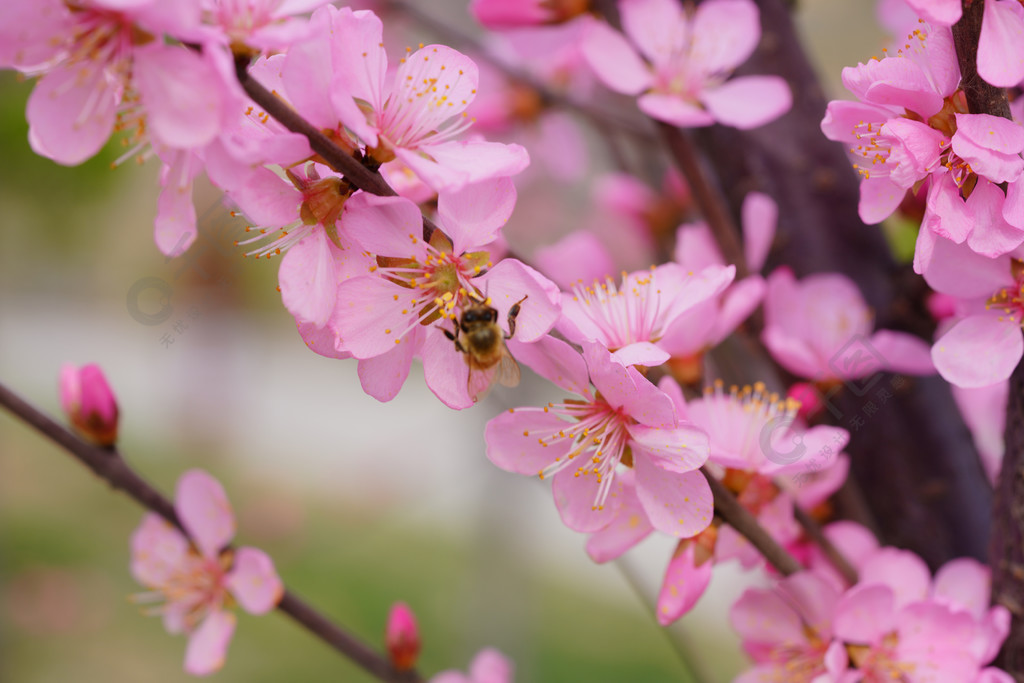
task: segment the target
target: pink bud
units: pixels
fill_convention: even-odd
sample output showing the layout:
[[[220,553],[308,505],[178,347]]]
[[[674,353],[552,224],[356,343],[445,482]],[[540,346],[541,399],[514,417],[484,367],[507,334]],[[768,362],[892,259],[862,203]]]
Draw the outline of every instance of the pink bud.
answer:
[[[809,420],[817,415],[823,407],[821,399],[820,393],[811,383],[801,382],[797,382],[791,386],[787,394],[788,398],[793,399],[799,402],[798,417],[803,420]]]
[[[60,370],[60,399],[62,407],[74,427],[87,439],[102,446],[109,446],[115,443],[117,435],[119,411],[115,398],[99,365],[89,364],[79,368],[66,363]]]
[[[397,602],[392,607],[389,614],[386,632],[386,647],[390,655],[392,664],[396,670],[403,671],[414,668],[421,646],[417,625],[413,612],[404,602]]]

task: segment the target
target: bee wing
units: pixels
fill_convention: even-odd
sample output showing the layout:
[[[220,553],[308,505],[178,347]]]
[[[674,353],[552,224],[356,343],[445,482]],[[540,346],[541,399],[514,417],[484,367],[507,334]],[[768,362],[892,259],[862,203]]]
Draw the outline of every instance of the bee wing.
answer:
[[[494,383],[495,376],[498,371],[500,364],[484,369],[477,367],[470,366],[467,382],[467,390],[474,403],[479,401],[486,397]]]
[[[521,377],[521,372],[518,364],[506,349],[499,362],[496,366],[496,373],[493,381],[500,382],[503,386],[514,387],[519,384]]]

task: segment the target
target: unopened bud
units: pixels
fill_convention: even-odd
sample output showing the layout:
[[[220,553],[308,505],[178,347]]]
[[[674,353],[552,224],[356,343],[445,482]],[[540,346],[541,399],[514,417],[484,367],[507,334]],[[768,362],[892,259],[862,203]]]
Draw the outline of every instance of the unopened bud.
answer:
[[[389,614],[386,631],[386,647],[389,653],[392,664],[396,670],[405,671],[414,668],[420,651],[421,644],[416,621],[412,611],[405,603],[399,602],[393,605]]]
[[[808,421],[817,416],[823,408],[823,404],[820,393],[812,384],[803,382],[797,382],[790,387],[787,393],[787,397],[796,401],[800,404],[796,414],[801,420]]]
[[[60,400],[62,407],[72,424],[83,437],[101,446],[110,446],[116,442],[117,436],[119,411],[115,398],[99,365],[89,364],[79,368],[66,363],[60,370]]]

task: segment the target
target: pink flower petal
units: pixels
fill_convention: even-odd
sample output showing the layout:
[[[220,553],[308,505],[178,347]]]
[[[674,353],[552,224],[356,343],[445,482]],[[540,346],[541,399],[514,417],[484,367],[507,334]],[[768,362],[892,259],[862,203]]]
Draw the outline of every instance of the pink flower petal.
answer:
[[[220,670],[225,662],[226,654],[236,626],[236,618],[232,613],[220,610],[211,611],[197,629],[191,633],[186,651],[184,668],[186,673],[197,676],[205,676]]]
[[[524,170],[530,163],[529,154],[521,145],[477,140],[461,140],[421,145],[417,152],[400,148],[395,150],[396,156],[405,163],[428,185],[436,190],[457,190],[467,184],[497,178],[513,176]]]
[[[299,323],[309,323],[318,327],[326,325],[334,309],[338,287],[338,280],[334,266],[335,261],[334,252],[337,248],[330,241],[323,229],[315,228],[314,232],[290,248],[283,258],[279,270],[279,285],[284,305]]]
[[[512,179],[506,177],[470,184],[459,190],[439,193],[438,211],[444,231],[453,241],[453,254],[473,251],[493,241],[512,213],[515,206],[517,195]]]
[[[222,485],[205,471],[197,469],[193,469],[184,473],[178,481],[175,498],[175,510],[183,526],[204,557],[214,559],[224,547],[229,544],[235,533],[235,519]]]
[[[188,555],[189,545],[187,539],[174,527],[161,517],[153,513],[148,513],[131,537],[131,571],[133,576],[139,583],[151,588],[158,588],[168,583],[169,579],[184,568]]]
[[[335,93],[331,86],[335,77],[331,53],[332,13],[338,11],[331,7],[324,7],[314,12],[310,23],[311,37],[290,47],[281,68],[281,78],[286,90],[287,98],[291,105],[301,112],[304,118],[320,129],[332,130],[338,127],[340,115],[347,114],[353,119],[343,122],[354,130],[366,129],[365,115],[360,114],[348,95],[349,105],[346,109],[346,103],[334,104],[344,95]],[[367,137],[374,137],[367,145],[377,142],[371,130]]]
[[[651,86],[653,77],[648,67],[623,35],[601,21],[592,20],[586,28],[580,46],[581,54],[595,74],[608,88],[627,95],[637,95]]]
[[[635,466],[638,495],[652,525],[655,529],[673,536],[685,538],[694,536],[709,525],[713,516],[713,501],[709,485],[700,471],[681,473],[670,472],[659,467],[646,457],[635,458]]]
[[[557,433],[568,424],[554,414],[531,408],[519,408],[505,411],[487,423],[484,433],[487,449],[487,457],[498,467],[506,471],[522,474],[536,476],[558,459],[564,457],[571,449],[571,439],[561,439],[546,445],[539,440]]]
[[[680,127],[699,127],[711,125],[716,121],[715,116],[704,108],[677,95],[652,92],[640,96],[637,101],[638,108],[652,118]]]
[[[1015,180],[1024,168],[1024,160],[1019,155],[1024,149],[1024,127],[1013,121],[1000,117],[984,114],[956,114],[957,131],[952,138],[952,148],[955,153],[969,163],[972,172],[979,174],[996,183]]]
[[[859,217],[867,224],[872,225],[880,222],[893,213],[902,201],[906,194],[906,190],[885,177],[868,177],[861,181],[860,188],[860,199],[858,207]]]
[[[744,244],[744,252],[748,267],[752,271],[760,271],[763,267],[775,236],[778,214],[778,207],[772,198],[765,194],[758,192],[750,192],[745,197],[741,208]]]
[[[932,358],[936,368],[943,378],[955,385],[968,388],[987,386],[1008,378],[1024,353],[1024,341],[1018,321],[1001,320],[995,315],[982,314],[966,318],[958,323],[933,345]]]
[[[978,254],[965,245],[959,245],[949,240],[940,238],[935,242],[930,261],[924,272],[925,281],[936,291],[962,298],[989,297],[1004,287],[1013,285],[1010,257],[1006,256],[993,259]]]
[[[761,33],[759,11],[756,4],[750,0],[713,0],[699,4],[693,18],[691,53],[706,73],[727,72],[733,70],[749,58],[760,41]]]
[[[803,646],[806,642],[806,636],[799,616],[791,604],[778,591],[756,588],[746,590],[730,609],[729,614],[730,624],[746,645],[751,644]]]
[[[675,428],[649,427],[642,425],[629,426],[629,430],[634,456],[642,456],[649,459],[659,467],[672,472],[688,472],[699,468],[707,461],[709,452],[709,440],[706,432],[692,424],[685,424]]]
[[[586,552],[595,563],[603,563],[617,558],[648,536],[653,531],[635,491],[635,476],[632,470],[625,470],[616,474],[616,481],[613,485],[613,493],[619,491],[622,500],[622,504],[613,520],[607,526],[590,536],[586,544]]]
[[[375,255],[412,259],[422,263],[426,261],[428,250],[422,239],[422,215],[415,203],[401,197],[383,197],[364,192],[358,192],[345,202],[344,225],[345,232],[368,252]]]
[[[833,623],[833,634],[849,642],[860,644],[873,644],[895,627],[895,605],[893,591],[886,585],[858,585],[843,595],[836,606]]]
[[[677,620],[691,610],[704,593],[710,581],[714,562],[709,560],[698,566],[695,563],[695,552],[697,545],[693,542],[685,542],[682,552],[677,552],[670,560],[666,570],[656,603],[656,613],[659,624],[667,626]]]
[[[707,224],[702,222],[679,225],[676,232],[676,244],[674,252],[674,260],[688,270],[700,270],[712,265],[725,265],[725,260]]]
[[[623,0],[618,4],[623,30],[635,47],[653,64],[660,67],[667,66],[673,57],[685,49],[690,33],[687,19],[680,4],[671,0]]]
[[[419,347],[420,330],[414,329],[406,337],[405,341],[379,356],[360,360],[358,364],[358,374],[361,386],[367,394],[382,402],[387,402],[396,397],[407,378],[411,368],[413,358]]]
[[[507,340],[508,347],[516,359],[531,368],[534,372],[569,392],[584,396],[589,396],[589,376],[585,362],[580,354],[566,342],[550,336],[545,336],[535,342],[525,344],[516,339]]]
[[[754,275],[734,284],[723,295],[720,308],[715,318],[713,331],[708,340],[712,344],[718,344],[731,334],[742,322],[746,320],[761,303],[764,297],[766,289],[765,281],[760,276]]]
[[[776,76],[746,76],[730,79],[718,87],[704,90],[701,94],[701,101],[718,123],[744,130],[759,127],[776,119],[788,112],[792,105],[792,94],[786,80]]]
[[[619,497],[608,496],[603,506],[596,506],[597,495],[599,486],[596,475],[590,470],[584,469],[589,461],[581,460],[579,470],[574,463],[554,475],[552,488],[557,508],[564,524],[575,531],[586,533],[593,533],[602,529],[614,520],[622,503]]]
[[[226,586],[238,603],[249,613],[259,615],[267,613],[279,603],[284,593],[284,587],[275,569],[271,558],[262,551],[251,547],[242,547],[235,550],[233,566],[226,578]]]
[[[891,371],[916,375],[929,375],[935,373],[935,367],[932,361],[930,351],[930,345],[914,335],[886,330],[879,330],[870,337],[870,345],[884,360],[884,367]]]
[[[383,91],[388,62],[386,52],[383,46],[383,27],[381,19],[370,10],[354,11],[346,6],[332,13],[330,48],[331,59],[335,68],[333,84],[339,93],[346,93],[349,97],[367,101],[374,111],[381,112],[384,107]],[[369,145],[376,145],[376,138],[364,141]]]
[[[967,201],[967,207],[973,219],[973,229],[967,239],[968,246],[977,253],[993,258],[1009,253],[1024,243],[1024,230],[1013,226],[1004,219],[1003,214],[1004,194],[998,186],[980,177],[978,182]]]
[[[453,409],[459,410],[471,407],[474,403],[475,385],[471,391],[472,378],[464,354],[455,349],[454,344],[438,328],[429,328],[424,335],[421,353],[425,380],[428,387],[444,404]]]
[[[514,669],[512,662],[496,649],[490,648],[485,648],[476,655],[470,665],[469,670],[471,680],[475,683],[512,683],[513,679]]]
[[[962,8],[959,0],[902,0],[908,5],[922,18],[929,23],[941,26],[951,26],[959,20],[962,14]]]
[[[622,365],[637,365],[655,367],[665,362],[670,358],[670,354],[649,342],[637,342],[623,347],[615,351],[613,355]]]
[[[583,342],[583,348],[592,383],[613,408],[621,408],[631,417],[644,425],[655,427],[676,425],[675,411],[670,399],[633,368],[625,366],[617,360],[603,347],[597,343]]]
[[[983,617],[989,607],[991,584],[991,570],[972,558],[958,558],[948,562],[939,569],[934,578],[932,594],[955,608],[963,608],[979,619]]]
[[[985,4],[977,57],[978,74],[985,80],[996,87],[1012,87],[1018,85],[1024,78],[1024,10],[1019,3],[1011,0],[987,0]]]
[[[196,148],[210,143],[221,130],[228,102],[222,81],[207,60],[197,53],[184,47],[168,46],[158,41],[135,49],[133,56],[133,70],[134,82],[146,111],[146,122],[150,133],[159,143],[178,148]]]
[[[931,573],[923,560],[912,552],[890,547],[883,547],[878,550],[863,564],[859,567],[859,585],[867,585],[878,584],[887,586],[892,590],[895,608],[900,609],[907,604],[927,598],[931,583]]]
[[[533,260],[536,266],[562,288],[567,290],[579,282],[603,281],[606,277],[615,273],[617,269],[610,253],[600,240],[593,232],[586,230],[578,230],[567,235],[557,242],[536,251]]]
[[[342,283],[337,290],[337,304],[332,324],[342,339],[346,349],[355,357],[361,359],[375,357],[393,350],[397,345],[410,342],[405,337],[409,329],[417,323],[417,310],[414,304],[418,292],[373,275],[352,278]]]
[[[990,481],[996,483],[1005,450],[1004,434],[1009,387],[1008,380],[990,386],[967,389],[954,386],[952,393],[966,424],[971,431],[981,462]]]
[[[27,103],[26,116],[30,125],[30,142],[35,152],[63,165],[76,165],[95,155],[109,138],[114,126],[117,102],[116,88],[108,82],[103,71],[86,62],[63,68],[59,67],[44,75],[36,85]]]
[[[304,197],[291,183],[284,180],[268,168],[262,167],[256,169],[248,175],[244,185],[230,190],[229,195],[250,222],[256,226],[278,226],[288,225],[299,219],[299,209]]]

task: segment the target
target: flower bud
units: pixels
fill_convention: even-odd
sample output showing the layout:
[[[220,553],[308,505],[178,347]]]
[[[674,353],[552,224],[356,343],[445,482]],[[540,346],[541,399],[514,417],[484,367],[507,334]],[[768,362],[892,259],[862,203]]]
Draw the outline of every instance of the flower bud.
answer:
[[[417,624],[412,611],[405,603],[397,602],[392,607],[389,614],[386,632],[386,647],[389,653],[392,664],[396,670],[403,671],[414,668],[421,646]]]
[[[83,437],[101,446],[109,446],[115,443],[117,435],[119,411],[115,398],[99,365],[89,364],[79,368],[66,363],[60,370],[60,399],[62,407],[72,424]]]
[[[820,392],[815,388],[813,384],[804,382],[797,382],[792,385],[787,393],[788,398],[793,399],[799,403],[799,408],[797,414],[800,419],[808,421],[816,417],[824,407]]]

